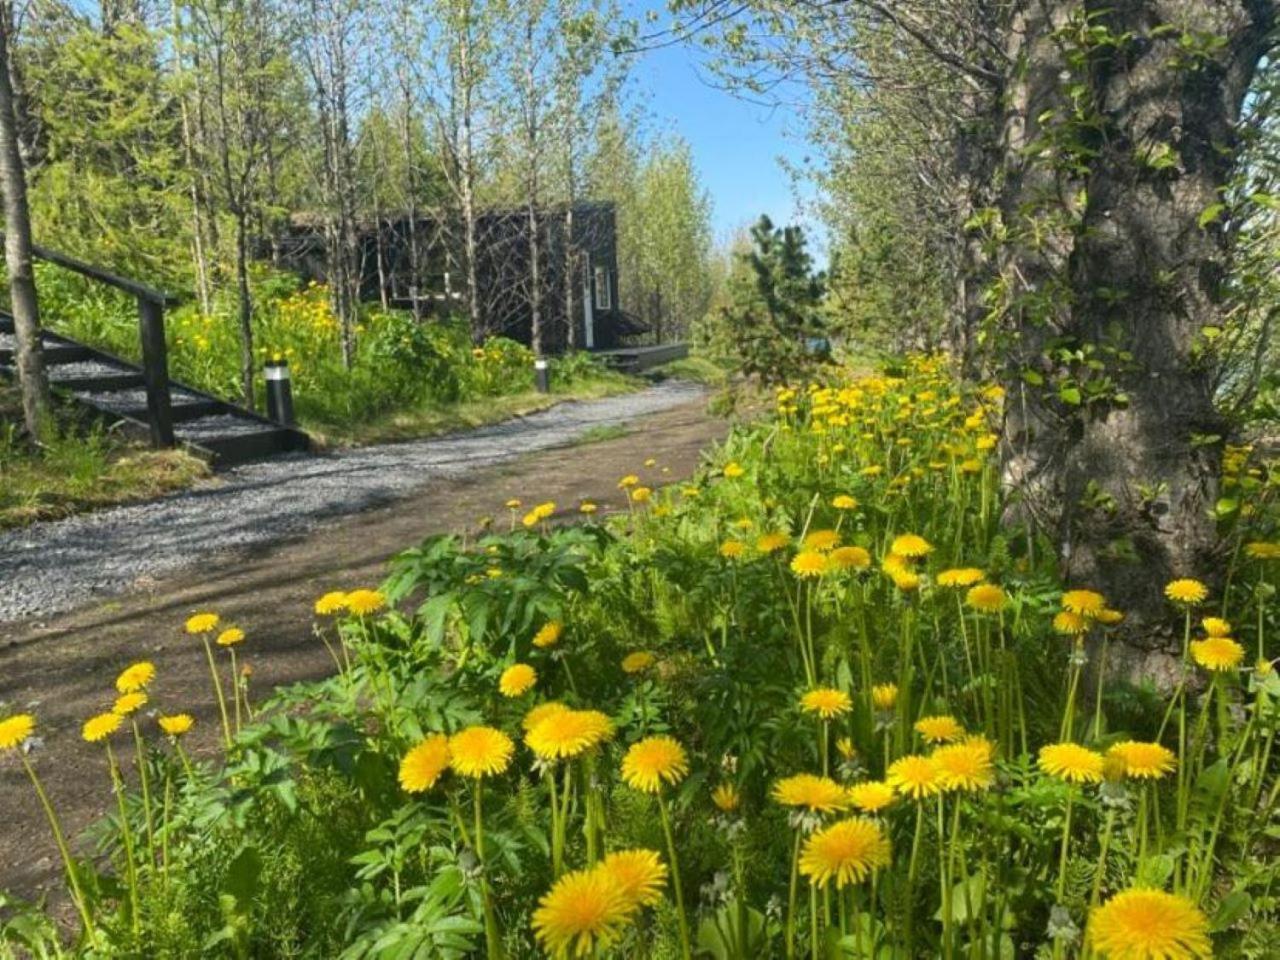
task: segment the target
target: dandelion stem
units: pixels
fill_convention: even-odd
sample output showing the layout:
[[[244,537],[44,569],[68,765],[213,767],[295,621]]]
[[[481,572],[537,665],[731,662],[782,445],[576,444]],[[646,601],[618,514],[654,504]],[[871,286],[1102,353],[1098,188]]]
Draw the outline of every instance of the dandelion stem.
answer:
[[[90,943],[96,941],[96,930],[79,879],[77,866],[72,856],[59,820],[49,799],[25,752],[19,751],[21,762],[31,781],[44,812],[66,871],[73,898],[83,924],[86,938]]]
[[[109,740],[105,741],[110,773],[117,802],[121,825],[121,832],[126,861],[127,877],[129,889],[132,928],[136,936],[140,929],[140,906],[138,890],[137,868],[131,828],[129,822],[125,798],[125,788],[114,753]]]
[[[136,759],[142,794],[148,841],[149,865],[153,865],[155,861],[155,839],[149,785],[149,776],[147,768],[143,740],[136,719],[131,718],[131,722],[135,741]]]
[[[207,635],[202,637],[213,682],[223,728],[225,749],[230,752],[232,744],[231,732],[222,685]]]
[[[238,670],[237,669],[237,660],[234,647],[228,648],[230,656],[231,678],[234,702],[235,731],[238,736],[241,731],[242,725],[242,718]]]
[[[678,861],[667,803],[660,793],[657,798],[661,821],[668,848],[671,871],[671,879],[676,901],[683,960],[691,960],[692,954],[688,924],[684,902]]]

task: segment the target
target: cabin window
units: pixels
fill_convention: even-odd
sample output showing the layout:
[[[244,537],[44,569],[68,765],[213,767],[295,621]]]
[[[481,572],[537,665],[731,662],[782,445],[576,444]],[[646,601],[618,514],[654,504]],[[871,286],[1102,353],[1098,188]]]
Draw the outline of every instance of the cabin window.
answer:
[[[598,310],[612,310],[611,276],[606,267],[598,266],[594,270],[595,284],[595,305]]]

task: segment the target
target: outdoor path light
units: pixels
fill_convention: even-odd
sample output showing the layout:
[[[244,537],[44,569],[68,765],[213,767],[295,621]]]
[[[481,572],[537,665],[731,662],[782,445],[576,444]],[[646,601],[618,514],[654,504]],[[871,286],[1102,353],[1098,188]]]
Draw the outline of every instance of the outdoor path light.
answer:
[[[264,370],[264,377],[266,382],[268,418],[286,426],[295,426],[295,420],[292,397],[291,376],[287,360],[277,357],[266,364]]]

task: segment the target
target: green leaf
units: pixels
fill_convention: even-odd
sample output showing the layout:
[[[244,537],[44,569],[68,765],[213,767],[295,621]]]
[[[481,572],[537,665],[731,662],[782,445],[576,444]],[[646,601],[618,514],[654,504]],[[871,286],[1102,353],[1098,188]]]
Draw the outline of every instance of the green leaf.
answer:
[[[1198,226],[1203,229],[1218,219],[1227,206],[1223,203],[1219,202],[1210,205],[1203,210],[1198,219]]]
[[[1078,406],[1082,401],[1082,396],[1081,392],[1076,386],[1060,386],[1058,393],[1059,397],[1063,402],[1073,406]]]
[[[1211,932],[1218,933],[1231,927],[1246,915],[1252,907],[1252,898],[1246,890],[1235,889],[1224,897],[1212,919]]]
[[[255,847],[247,845],[242,847],[230,863],[219,889],[220,893],[233,898],[239,911],[243,912],[257,893],[263,865],[261,857]]]

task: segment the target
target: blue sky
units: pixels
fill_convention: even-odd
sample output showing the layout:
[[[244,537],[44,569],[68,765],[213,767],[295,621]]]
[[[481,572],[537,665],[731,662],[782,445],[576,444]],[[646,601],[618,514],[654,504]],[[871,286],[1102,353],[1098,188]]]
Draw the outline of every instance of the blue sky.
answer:
[[[715,238],[718,243],[727,240],[737,228],[752,222],[764,212],[777,224],[801,221],[789,175],[779,166],[778,157],[786,157],[798,165],[807,151],[799,137],[786,135],[796,130],[798,120],[788,107],[771,108],[746,101],[712,85],[713,76],[699,65],[699,54],[685,45],[676,45],[644,53],[632,67],[636,90],[649,107],[659,128],[671,129],[689,142],[699,173],[712,198]],[[643,8],[647,4],[635,3],[631,9]]]

